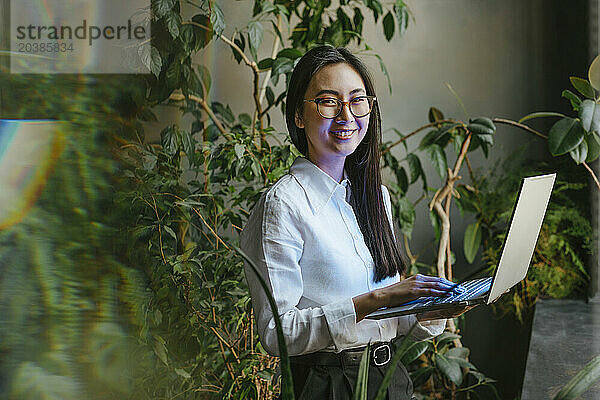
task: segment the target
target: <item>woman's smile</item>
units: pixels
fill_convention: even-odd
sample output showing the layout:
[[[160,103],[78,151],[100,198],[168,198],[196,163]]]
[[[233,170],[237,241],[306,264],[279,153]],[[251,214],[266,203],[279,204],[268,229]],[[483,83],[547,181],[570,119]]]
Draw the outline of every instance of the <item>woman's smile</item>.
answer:
[[[343,129],[339,130],[333,130],[329,132],[337,139],[342,140],[347,140],[351,138],[358,130],[359,129],[350,129],[352,130],[346,129]]]

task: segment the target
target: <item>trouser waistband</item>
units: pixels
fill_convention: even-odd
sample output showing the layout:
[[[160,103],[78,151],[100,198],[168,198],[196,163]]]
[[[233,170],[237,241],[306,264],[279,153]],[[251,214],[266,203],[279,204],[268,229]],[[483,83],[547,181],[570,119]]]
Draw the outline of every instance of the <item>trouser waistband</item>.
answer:
[[[362,357],[362,354],[366,346],[360,348],[345,350],[339,353],[321,351],[298,356],[290,356],[290,362],[294,364],[307,365],[314,365],[337,366],[342,367],[359,365]],[[369,356],[370,365],[381,366],[388,364],[391,360],[393,352],[393,344],[388,342],[379,342],[371,345]]]

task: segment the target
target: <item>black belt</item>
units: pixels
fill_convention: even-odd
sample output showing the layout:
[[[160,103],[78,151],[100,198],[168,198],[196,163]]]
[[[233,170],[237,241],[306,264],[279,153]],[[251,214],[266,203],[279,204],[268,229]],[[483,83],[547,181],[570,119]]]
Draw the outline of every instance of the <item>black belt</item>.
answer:
[[[360,364],[362,354],[366,346],[355,349],[345,350],[339,353],[329,352],[318,352],[297,356],[291,356],[289,361],[293,364],[308,365],[315,365],[336,366],[340,367],[349,366],[355,366]],[[386,365],[391,361],[393,348],[393,344],[386,342],[372,344],[370,349],[369,360],[372,366],[382,366]]]

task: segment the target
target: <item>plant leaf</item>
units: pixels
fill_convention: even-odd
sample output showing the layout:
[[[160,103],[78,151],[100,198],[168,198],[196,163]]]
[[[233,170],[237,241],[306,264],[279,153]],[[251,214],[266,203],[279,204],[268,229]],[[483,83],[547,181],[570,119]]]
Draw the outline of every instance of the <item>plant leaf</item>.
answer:
[[[410,346],[402,357],[401,361],[403,365],[407,366],[423,354],[427,350],[428,346],[428,342],[422,341],[424,342],[418,342],[414,343]]]
[[[536,118],[551,117],[566,117],[565,115],[560,113],[554,112],[535,112],[525,116],[518,120],[519,123],[522,123],[528,120]]]
[[[491,134],[495,133],[496,128],[495,124],[493,122],[490,118],[482,116],[474,118],[468,122],[470,123],[474,123],[485,126],[486,127],[492,130]]]
[[[397,201],[396,206],[396,215],[399,220],[399,223],[401,231],[410,238],[411,236],[414,225],[416,218],[416,212],[414,206],[407,198],[403,196]]]
[[[162,337],[155,335],[153,343],[154,352],[162,362],[166,365],[168,365],[166,343]]]
[[[478,251],[481,244],[482,236],[481,225],[480,220],[467,226],[464,237],[464,251],[465,257],[468,263],[472,264]]]
[[[481,143],[482,147],[484,146],[482,145],[493,145],[494,143],[494,139],[493,135],[489,134],[481,134],[477,135],[478,138]]]
[[[459,364],[441,354],[437,354],[435,359],[436,365],[441,372],[450,380],[458,386],[462,385],[462,372]]]
[[[175,372],[180,376],[186,379],[192,378],[191,377],[191,375],[183,369],[175,368]]]
[[[387,80],[389,92],[392,94],[392,88],[391,79],[382,57],[377,54],[375,54],[376,58],[378,59],[381,70],[385,76]]]
[[[181,64],[175,59],[169,66],[166,73],[166,80],[167,86],[171,88],[175,88],[179,87],[181,75]]]
[[[173,38],[177,38],[179,35],[179,29],[181,22],[181,16],[178,12],[172,11],[166,15],[166,22],[167,28],[169,32]]]
[[[160,74],[162,66],[162,60],[159,51],[155,47],[150,45],[151,46],[140,46],[138,53],[142,62],[148,69],[153,74],[158,78]]]
[[[572,106],[574,110],[578,110],[582,102],[582,100],[576,94],[569,90],[564,90],[562,93],[562,97],[569,99]]]
[[[574,88],[580,93],[586,97],[590,99],[594,99],[595,95],[595,93],[593,88],[587,80],[581,78],[575,77],[570,77],[570,81]]]
[[[398,184],[399,187],[403,195],[404,194],[405,194],[408,189],[408,178],[405,169],[401,167],[394,170]]]
[[[356,384],[354,392],[353,400],[367,400],[368,378],[369,363],[370,343],[369,343],[364,350],[361,357]]]
[[[588,146],[586,140],[582,140],[580,144],[574,149],[570,151],[570,154],[574,161],[578,164],[580,164],[586,160],[588,151]]]
[[[588,71],[588,79],[590,83],[596,90],[600,90],[600,55],[599,55],[595,57],[595,58],[592,62]]]
[[[470,351],[467,347],[455,347],[450,349],[444,354],[449,360],[454,362],[463,368],[467,368],[471,369],[476,370],[475,366],[468,361],[467,361]]]
[[[572,118],[563,118],[554,124],[550,130],[548,139],[550,151],[552,155],[556,156],[564,154],[572,150],[578,146],[584,138],[584,129],[578,121]]]
[[[392,14],[389,10],[388,12],[383,19],[383,24],[384,34],[387,41],[390,41],[393,36],[395,28],[395,22]]]
[[[456,339],[460,339],[462,337],[459,335],[448,332],[443,332],[443,333],[436,337],[435,339],[438,344],[438,347],[442,346],[446,343],[452,341]]]
[[[174,126],[170,126],[166,128],[161,132],[161,142],[163,147],[163,151],[170,157],[174,156],[178,150],[178,141],[177,134],[176,130]]]
[[[181,131],[181,136],[183,148],[187,156],[192,164],[195,159],[195,150],[196,142],[192,135],[189,132],[185,131]]]
[[[234,150],[238,159],[242,159],[245,151],[245,146],[242,144],[239,143],[234,146]]]
[[[600,154],[600,137],[597,132],[593,132],[584,138],[587,142],[588,148],[587,156],[585,161],[589,163],[596,160]]]
[[[282,328],[281,320],[279,316],[277,305],[268,285],[255,264],[240,248],[234,247],[235,251],[243,258],[253,271],[268,299],[274,320],[277,335],[279,352],[282,381],[281,386],[281,400],[294,400],[293,381],[289,357]]]
[[[277,58],[283,57],[291,59],[295,59],[300,58],[303,54],[301,51],[295,48],[286,48],[284,49],[283,49],[277,53]]]
[[[428,118],[431,124],[432,123],[444,119],[444,115],[442,111],[441,111],[435,107],[430,107],[428,114]]]
[[[418,156],[410,152],[407,156],[407,160],[409,168],[410,174],[410,184],[413,184],[419,177],[423,172],[422,166]]]
[[[437,144],[431,144],[427,149],[427,153],[430,159],[434,165],[439,176],[443,179],[447,172],[447,165],[446,156],[442,148]]]
[[[353,11],[354,11],[353,22],[354,22],[355,30],[358,34],[362,33],[364,17],[360,9],[361,8],[355,7]]]
[[[479,135],[491,135],[495,132],[494,131],[493,129],[485,125],[478,123],[471,123],[467,125],[467,129],[472,132]]]
[[[463,347],[456,347],[449,349],[445,354],[445,356],[450,357],[466,359],[469,355],[470,351],[469,348]]]
[[[403,0],[397,0],[393,8],[396,15],[398,22],[399,32],[400,36],[404,34],[408,26],[409,18],[407,8]]]
[[[174,239],[177,240],[177,237],[174,231],[167,225],[163,225],[163,227],[168,234]]]
[[[248,25],[248,35],[250,48],[253,55],[256,60],[256,54],[262,42],[264,30],[263,26],[260,22],[256,21],[251,21]]]
[[[600,106],[593,101],[588,99],[583,101],[579,110],[579,115],[581,122],[582,127],[589,132],[593,131],[600,132]]]
[[[243,113],[239,115],[238,119],[242,125],[246,126],[250,126],[252,123],[252,118],[249,114],[245,113]]]
[[[594,383],[600,378],[600,356],[597,356],[587,364],[564,386],[554,398],[553,400],[573,400],[577,398],[582,394]]]
[[[414,388],[417,388],[426,383],[426,381],[430,378],[432,374],[435,369],[434,367],[426,367],[424,368],[420,368],[415,371],[410,375],[413,382]]]
[[[217,35],[221,35],[225,28],[225,24],[223,12],[217,2],[212,2],[211,5],[212,8],[210,16],[210,20],[212,24],[213,30]]]

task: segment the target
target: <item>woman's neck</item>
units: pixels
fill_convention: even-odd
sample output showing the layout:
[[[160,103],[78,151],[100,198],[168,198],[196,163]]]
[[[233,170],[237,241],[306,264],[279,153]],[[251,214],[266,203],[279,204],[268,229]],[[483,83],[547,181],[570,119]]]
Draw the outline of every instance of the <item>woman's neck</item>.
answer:
[[[308,159],[312,162],[320,169],[323,171],[340,184],[344,177],[344,173],[345,157],[341,157],[331,160],[317,160],[310,158]]]

